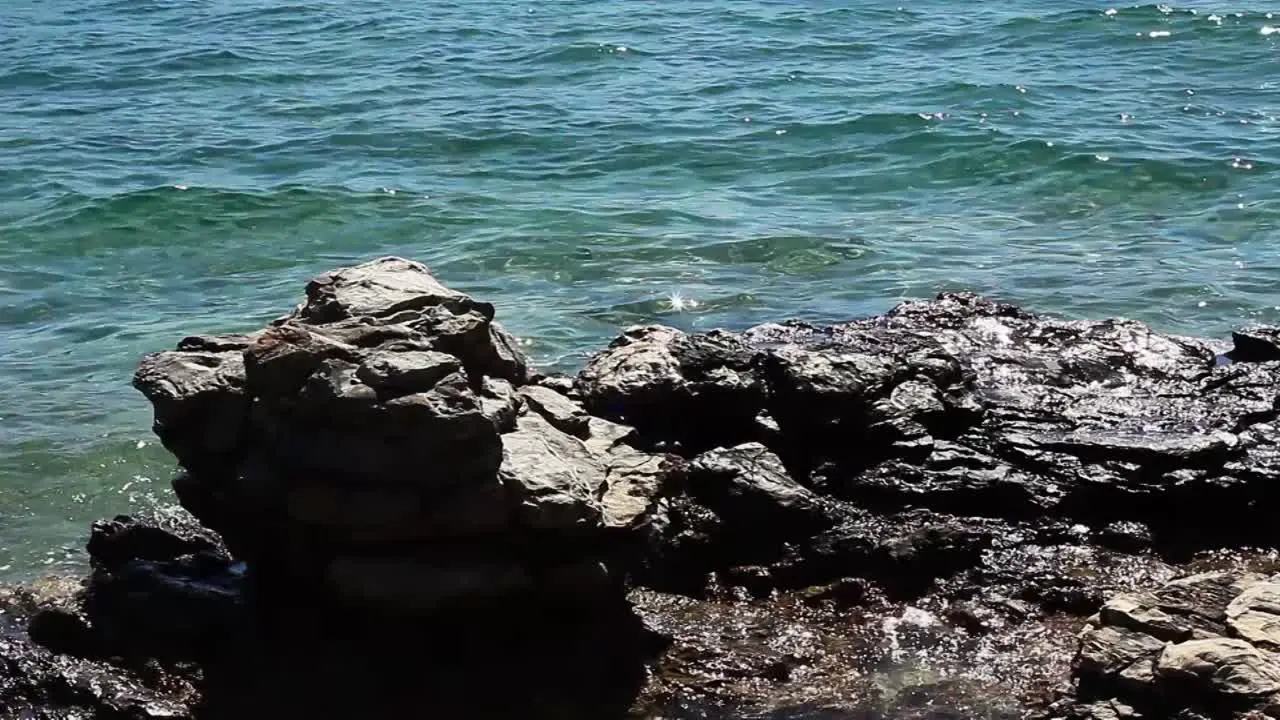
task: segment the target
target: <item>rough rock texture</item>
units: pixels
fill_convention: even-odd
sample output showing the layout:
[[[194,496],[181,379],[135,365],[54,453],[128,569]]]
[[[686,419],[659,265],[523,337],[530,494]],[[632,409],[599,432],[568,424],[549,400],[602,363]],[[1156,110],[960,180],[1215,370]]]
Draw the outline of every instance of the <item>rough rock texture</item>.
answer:
[[[1161,335],[1133,321],[1059,321],[966,294],[947,294],[932,302],[909,302],[880,317],[820,329],[799,323],[759,326],[739,335],[688,335],[668,328],[634,328],[590,362],[577,379],[584,405],[608,418],[633,423],[643,435],[664,440],[689,458],[707,448],[759,441],[779,456],[796,481],[818,493],[879,512],[910,507],[1013,520],[1044,518],[1081,522],[1121,544],[1154,545],[1169,551],[1273,541],[1267,517],[1277,506],[1276,394],[1279,366],[1272,362],[1230,362],[1219,346],[1204,341]],[[708,401],[714,396],[714,422],[684,406]]]
[[[183,465],[174,490],[208,531],[119,520],[94,526],[92,575],[82,595],[43,607],[6,631],[0,699],[52,708],[65,666],[108,677],[73,702],[111,718],[120,692],[178,704],[199,717],[339,717],[399,708],[483,717],[892,718],[1211,718],[1280,716],[1280,528],[1273,522],[1280,508],[1280,330],[1250,327],[1225,344],[1165,335],[1125,320],[1063,321],[960,292],[901,305],[882,316],[822,328],[795,322],[696,334],[654,325],[628,329],[572,378],[533,374],[490,306],[443,286],[418,263],[389,258],[321,276],[296,311],[252,335],[186,338],[173,350],[146,357],[134,381],[155,407],[155,431]],[[138,663],[157,662],[168,684],[135,692]],[[396,665],[411,646],[416,661]]]
[[[1150,592],[1123,594],[1110,599],[1085,627],[1075,668],[1083,698],[1109,698],[1147,716],[1160,717],[1191,709],[1206,717],[1272,716],[1280,709],[1280,658],[1275,645],[1277,576],[1218,571],[1181,578]]]
[[[1119,595],[1108,600],[1085,627],[1075,668],[1082,698],[1109,698],[1149,717],[1163,717],[1188,708],[1210,718],[1275,716],[1280,710],[1280,647],[1275,643],[1280,626],[1280,607],[1277,603],[1280,576],[1220,571],[1191,575],[1171,582],[1153,591]]]
[[[307,286],[307,300],[292,313],[252,336],[185,339],[176,350],[146,356],[134,382],[155,407],[155,431],[183,465],[184,475],[174,484],[183,505],[224,538],[232,552],[258,574],[314,587],[341,602],[423,614],[479,600],[553,591],[581,592],[592,579],[616,587],[610,571],[598,569],[610,546],[609,532],[628,526],[643,511],[666,472],[659,460],[618,447],[631,429],[589,416],[579,404],[551,388],[527,384],[530,375],[517,343],[494,320],[494,307],[442,286],[422,265],[401,259],[388,258],[322,275]]]

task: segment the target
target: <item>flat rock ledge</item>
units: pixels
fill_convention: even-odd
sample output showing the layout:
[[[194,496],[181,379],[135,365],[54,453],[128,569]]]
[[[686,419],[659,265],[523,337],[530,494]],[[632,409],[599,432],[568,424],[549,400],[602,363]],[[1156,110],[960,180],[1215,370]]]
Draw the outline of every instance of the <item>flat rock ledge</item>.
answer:
[[[538,374],[488,304],[446,287],[418,262],[388,257],[314,278],[295,310],[250,335],[192,336],[141,360],[133,384],[154,406],[154,431],[181,465],[173,485],[181,509],[95,523],[88,542],[89,576],[0,591],[0,716],[31,718],[328,718],[401,714],[509,718],[1280,718],[1280,528],[1273,522],[1280,508],[1280,330],[1247,327],[1224,343],[1161,334],[1131,320],[1065,321],[961,292],[902,304],[882,316],[822,327],[795,322],[697,334],[657,325],[628,328],[572,377]]]

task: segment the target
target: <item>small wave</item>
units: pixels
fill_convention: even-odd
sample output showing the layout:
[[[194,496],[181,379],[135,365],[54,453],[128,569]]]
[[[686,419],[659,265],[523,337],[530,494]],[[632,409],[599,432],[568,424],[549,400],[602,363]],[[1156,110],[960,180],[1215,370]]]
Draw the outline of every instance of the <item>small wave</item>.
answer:
[[[0,74],[0,89],[36,89],[45,88],[62,82],[64,78],[58,74],[48,70],[36,69],[19,69]]]
[[[220,49],[205,49],[193,51],[184,51],[170,54],[166,57],[158,59],[152,66],[152,70],[165,72],[197,70],[216,68],[238,67],[256,62],[258,59],[244,52],[225,48]]]
[[[646,57],[650,54],[632,46],[608,43],[575,43],[567,46],[555,46],[543,49],[525,58],[526,62],[553,64],[572,64],[595,63],[606,60]]]
[[[163,246],[170,242],[173,234],[198,227],[206,227],[212,222],[233,226],[243,223],[249,225],[273,214],[300,217],[332,210],[370,202],[368,193],[344,189],[321,189],[297,186],[286,186],[255,192],[190,186],[182,183],[97,197],[73,191],[65,193],[42,211],[12,224],[11,229],[47,238],[47,244],[40,249],[43,254],[73,251],[78,255],[98,249],[119,249],[117,231],[128,230],[135,247],[146,245]],[[59,243],[70,243],[73,247],[58,248]]]
[[[1016,35],[1022,35],[1028,32],[1037,32],[1046,30],[1059,34],[1072,28],[1085,26],[1096,22],[1101,17],[1110,16],[1092,9],[1080,9],[1051,12],[1034,16],[1022,16],[1003,20],[989,30],[994,33]]]

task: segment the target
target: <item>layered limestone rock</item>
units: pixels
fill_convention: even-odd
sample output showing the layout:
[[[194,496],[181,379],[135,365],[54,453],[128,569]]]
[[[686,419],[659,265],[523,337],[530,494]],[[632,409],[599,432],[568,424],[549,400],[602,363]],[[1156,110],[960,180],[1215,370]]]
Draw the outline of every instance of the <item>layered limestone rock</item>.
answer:
[[[1190,710],[1212,718],[1269,717],[1280,713],[1280,576],[1212,572],[1183,577],[1153,591],[1114,596],[1091,618],[1082,636],[1075,669],[1082,698],[1111,698],[1105,705],[1128,707],[1133,717],[1163,717]],[[1096,702],[1077,715],[1099,717]]]
[[[328,588],[335,598],[359,604],[422,612],[474,600],[550,590],[573,592],[608,584],[610,533],[629,526],[645,509],[666,471],[661,457],[643,455],[624,444],[632,429],[589,416],[578,403],[550,388],[529,384],[529,370],[517,343],[494,319],[494,307],[442,286],[421,264],[392,257],[322,275],[307,286],[305,303],[254,335],[187,338],[174,350],[146,356],[135,375],[135,385],[155,406],[155,431],[185,469],[175,486],[183,506],[224,537],[230,550],[256,571]]]
[[[155,430],[184,468],[174,484],[180,501],[208,528],[160,528],[124,519],[96,525],[89,549],[95,568],[82,598],[36,612],[21,634],[0,615],[0,658],[13,657],[10,683],[0,671],[0,700],[115,712],[144,679],[153,699],[178,702],[177,717],[279,717],[306,705],[309,717],[345,717],[377,706],[487,717],[620,717],[631,702],[631,717],[971,717],[1238,718],[1274,715],[1280,691],[1280,578],[1272,578],[1280,508],[1280,333],[1267,327],[1241,330],[1229,344],[1165,335],[1125,320],[1065,321],[959,292],[901,305],[881,316],[819,328],[798,322],[693,334],[660,325],[628,328],[572,378],[538,376],[486,304],[444,287],[420,264],[389,258],[321,275],[294,312],[247,336],[191,337],[142,361],[134,381],[155,408]],[[158,682],[144,670],[156,658],[176,662],[179,683]],[[608,690],[608,707],[572,708],[588,687]],[[72,670],[100,691],[58,696]],[[413,695],[427,676],[442,706]],[[245,660],[266,653],[271,671]],[[339,602],[339,616],[310,613]]]

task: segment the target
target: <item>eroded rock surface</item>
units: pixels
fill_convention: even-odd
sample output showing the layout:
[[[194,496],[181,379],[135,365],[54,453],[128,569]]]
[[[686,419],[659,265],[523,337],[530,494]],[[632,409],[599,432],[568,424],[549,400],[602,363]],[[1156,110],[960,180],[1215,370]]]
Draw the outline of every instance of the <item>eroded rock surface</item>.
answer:
[[[348,695],[422,709],[425,693],[479,717],[506,717],[524,701],[528,717],[643,717],[693,718],[1258,717],[1280,710],[1280,576],[1276,576],[1280,493],[1280,353],[1274,328],[1243,329],[1227,344],[1160,334],[1130,320],[1064,321],[961,292],[903,304],[882,316],[821,328],[797,322],[695,334],[656,325],[628,329],[572,378],[534,374],[490,305],[445,287],[417,262],[388,258],[317,277],[299,308],[252,335],[191,338],[143,360],[134,381],[155,407],[155,431],[183,465],[174,487],[182,504],[211,531],[117,520],[95,526],[88,588],[73,600],[36,611],[4,652],[28,658],[11,676],[55,680],[52,662],[86,662],[110,676],[107,656],[161,660],[177,692],[147,695],[216,717],[270,717],[328,673],[384,682]],[[397,638],[438,650],[424,666],[350,665],[392,653]],[[0,685],[0,697],[42,703],[35,680]],[[319,692],[307,717],[325,717],[343,704]],[[586,705],[566,686],[601,690]],[[483,653],[515,638],[519,651]],[[268,658],[261,667],[242,663],[251,651]]]
[[[494,307],[441,285],[422,265],[393,257],[322,275],[307,286],[305,303],[253,336],[187,339],[175,350],[146,356],[134,381],[155,407],[157,433],[185,469],[175,486],[182,504],[226,540],[228,548],[254,572],[314,586],[314,592],[358,605],[422,614],[480,600],[547,592],[583,592],[582,577],[594,577],[610,588],[619,587],[613,572],[582,572],[607,559],[610,532],[627,526],[646,509],[666,471],[659,459],[618,446],[632,429],[590,416],[580,404],[551,388],[529,384],[528,366],[516,342],[494,319]],[[553,587],[562,576],[574,581],[564,588]]]
[[[1275,602],[1280,576],[1218,571],[1183,577],[1152,591],[1118,595],[1107,601],[1085,627],[1075,668],[1082,698],[1101,698],[1130,707],[1143,717],[1165,717],[1182,711],[1194,711],[1207,718],[1270,717],[1280,712],[1280,656],[1276,639],[1280,608]]]
[[[1019,519],[1045,517],[1078,521],[1100,530],[1114,523],[1142,524],[1158,546],[1187,549],[1274,539],[1263,518],[1276,506],[1276,362],[1219,362],[1225,347],[1195,339],[1164,336],[1131,321],[1060,321],[966,294],[947,294],[934,301],[906,303],[881,317],[821,328],[796,323],[755,327],[739,336],[691,335],[654,327],[633,329],[589,363],[577,380],[585,404],[606,417],[625,419],[666,438],[689,457],[707,447],[761,441],[781,458],[796,480],[820,493],[872,508],[926,507],[949,513]],[[716,404],[716,422],[688,409],[692,398],[733,397],[733,401]],[[1183,531],[1194,520],[1196,533]]]

